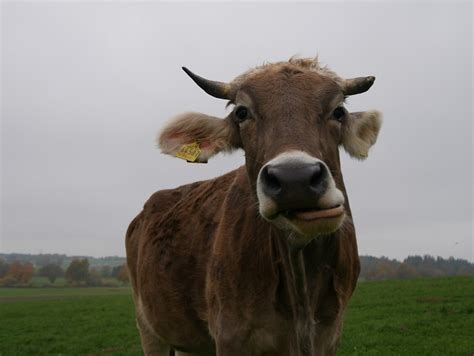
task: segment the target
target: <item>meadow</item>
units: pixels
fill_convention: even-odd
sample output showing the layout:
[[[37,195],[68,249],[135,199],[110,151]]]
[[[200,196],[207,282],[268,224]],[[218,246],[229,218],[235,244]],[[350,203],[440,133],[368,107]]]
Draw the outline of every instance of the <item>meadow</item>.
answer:
[[[474,355],[474,277],[443,278],[360,282],[346,314],[344,331],[338,355]],[[135,326],[133,305],[130,288],[1,288],[0,293],[0,355],[141,355],[138,332]]]

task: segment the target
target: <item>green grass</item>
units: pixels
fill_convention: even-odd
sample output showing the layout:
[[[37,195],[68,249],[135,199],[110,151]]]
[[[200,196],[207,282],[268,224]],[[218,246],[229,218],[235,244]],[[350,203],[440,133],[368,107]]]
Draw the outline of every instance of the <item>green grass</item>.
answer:
[[[474,355],[474,277],[454,277],[452,278],[442,278],[371,282],[364,282],[359,284],[347,310],[339,354],[345,355]]]
[[[100,295],[103,296],[126,295],[131,295],[131,291],[129,287],[119,288],[89,287],[82,287],[80,288],[0,288],[0,301],[8,299],[20,301],[24,298],[31,299],[43,299],[46,297],[54,299],[61,299],[73,297],[96,296]]]
[[[34,276],[28,284],[27,287],[41,288],[46,287],[60,287],[64,288],[69,286],[67,281],[64,277],[60,277],[56,279],[54,283],[52,283],[45,277],[38,276]],[[119,282],[116,278],[108,277],[104,277],[100,279],[103,287],[118,287],[123,286],[123,283]]]
[[[52,289],[0,289],[0,352],[1,356],[14,355],[79,355],[88,354],[141,355],[139,336],[135,324],[133,305],[130,289],[120,288],[76,288]]]
[[[474,355],[474,277],[454,277],[456,278],[424,279],[400,281],[365,282],[359,284],[347,312],[344,330],[338,354],[343,355]],[[130,288],[2,288],[0,292],[0,356],[15,355],[141,355],[138,332],[135,326],[133,305]]]
[[[53,287],[51,286],[58,287],[64,287],[68,284],[67,283],[66,279],[62,277],[57,278],[54,283],[51,283],[46,277],[34,276],[30,282],[28,283],[33,287],[37,287],[35,288],[42,287]]]

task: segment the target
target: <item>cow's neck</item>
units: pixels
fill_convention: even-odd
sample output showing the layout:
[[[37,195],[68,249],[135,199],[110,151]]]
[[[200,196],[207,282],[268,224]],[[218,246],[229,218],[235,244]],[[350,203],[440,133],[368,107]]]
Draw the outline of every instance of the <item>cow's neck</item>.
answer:
[[[279,279],[275,299],[288,306],[291,311],[295,324],[295,335],[296,347],[299,351],[299,356],[314,355],[314,344],[316,329],[316,323],[314,319],[316,305],[312,305],[319,297],[314,295],[313,287],[320,283],[325,283],[326,279],[317,277],[321,269],[332,270],[332,264],[337,260],[338,248],[337,238],[333,235],[317,238],[304,247],[293,247],[289,243],[291,239],[290,233],[279,230],[258,216],[258,210],[251,215],[256,225],[260,225],[259,232],[267,231],[273,242],[273,268],[279,269]],[[239,182],[249,194],[248,199],[253,202],[253,206],[257,207],[258,201],[255,186],[248,176],[243,166],[239,172],[240,177]],[[335,183],[342,191],[346,199],[345,205],[346,213],[351,216],[350,209],[342,176],[340,173],[334,175]],[[333,287],[332,285],[320,286],[327,291]],[[354,242],[353,251],[357,256],[357,248]]]
[[[315,331],[315,322],[312,316],[313,314],[310,303],[307,284],[307,280],[303,250],[301,247],[293,247],[289,245],[286,236],[280,236],[277,239],[278,250],[283,262],[286,266],[284,280],[295,323],[296,323],[295,333],[297,345],[300,355],[313,355],[313,343]]]

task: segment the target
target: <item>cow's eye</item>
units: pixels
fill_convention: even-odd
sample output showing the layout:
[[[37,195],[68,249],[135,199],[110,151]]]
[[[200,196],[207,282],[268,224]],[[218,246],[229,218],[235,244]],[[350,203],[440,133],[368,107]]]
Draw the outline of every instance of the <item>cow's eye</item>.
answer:
[[[247,119],[248,115],[248,110],[247,108],[243,106],[239,106],[235,111],[235,115],[239,123],[242,122]]]
[[[340,122],[341,122],[343,118],[345,115],[345,111],[343,107],[341,106],[339,107],[338,107],[334,110],[332,115],[334,119]]]

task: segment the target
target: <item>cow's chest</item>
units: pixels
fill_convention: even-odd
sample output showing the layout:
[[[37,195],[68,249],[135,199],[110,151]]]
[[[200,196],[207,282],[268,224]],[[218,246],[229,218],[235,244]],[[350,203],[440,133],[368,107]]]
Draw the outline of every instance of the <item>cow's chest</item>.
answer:
[[[292,355],[291,351],[295,342],[295,335],[296,323],[281,315],[275,313],[275,309],[270,312],[264,312],[260,310],[246,316],[239,318],[237,323],[235,319],[227,322],[222,319],[217,330],[213,330],[214,338],[217,345],[219,342],[219,335],[232,335],[233,340],[239,340],[239,345],[245,345],[245,354],[252,355],[283,355],[288,356]]]
[[[289,332],[292,328],[291,324],[287,321],[281,319],[279,320],[275,320],[274,324],[269,323],[260,327],[257,327],[251,330],[248,342],[255,354],[282,354],[282,348],[287,345],[290,337]]]

